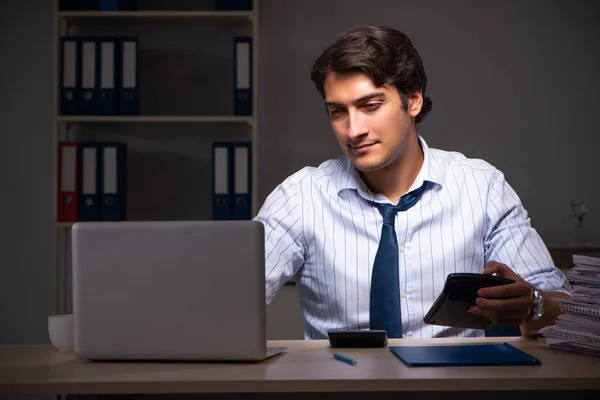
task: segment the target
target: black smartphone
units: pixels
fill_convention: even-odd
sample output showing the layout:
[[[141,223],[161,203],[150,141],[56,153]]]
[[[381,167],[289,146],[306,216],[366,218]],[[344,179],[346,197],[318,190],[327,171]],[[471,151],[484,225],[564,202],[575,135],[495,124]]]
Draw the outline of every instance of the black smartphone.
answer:
[[[473,273],[453,273],[448,275],[442,291],[424,318],[424,322],[428,324],[463,328],[482,329],[489,329],[493,324],[491,320],[483,316],[470,313],[469,310],[471,306],[476,304],[475,300],[479,297],[477,293],[480,288],[514,283],[515,281],[511,279],[499,276]]]
[[[376,348],[385,347],[387,344],[387,332],[384,330],[329,330],[328,333],[329,342],[331,347],[346,348]]]

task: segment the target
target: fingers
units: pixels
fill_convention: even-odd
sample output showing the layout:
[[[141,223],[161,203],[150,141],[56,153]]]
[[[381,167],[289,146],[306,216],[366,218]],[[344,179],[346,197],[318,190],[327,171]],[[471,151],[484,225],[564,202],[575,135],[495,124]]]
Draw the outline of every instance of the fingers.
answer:
[[[506,311],[502,312],[487,310],[481,308],[477,306],[471,306],[470,312],[476,315],[480,315],[485,317],[489,319],[497,325],[502,326],[519,326],[523,323],[527,316],[523,314],[522,310],[512,311]]]
[[[524,296],[494,299],[479,297],[476,300],[476,305],[471,307],[470,310],[473,314],[484,316],[491,320],[497,325],[512,323],[516,321],[519,322],[515,325],[520,325],[525,322],[530,312],[532,304],[532,298]]]
[[[492,311],[514,311],[527,309],[530,305],[530,301],[524,297],[516,297],[505,299],[488,299],[480,297],[476,299],[476,304],[482,309]]]
[[[486,267],[483,272],[483,274],[487,274],[489,275],[494,274],[515,280],[520,277],[511,269],[507,265],[494,261],[489,261],[486,265]]]
[[[494,274],[514,280],[516,283],[483,288],[478,291],[478,295],[482,297],[493,298],[517,297],[522,296],[527,297],[532,296],[532,287],[506,265],[495,261],[489,261],[487,264],[483,272],[485,274]]]
[[[483,316],[491,320],[496,324],[499,319],[499,313],[494,311],[485,310],[477,306],[472,306],[469,310],[472,314],[479,315]]]
[[[478,297],[475,305],[470,308],[470,312],[477,315],[481,315],[493,321],[496,325],[505,326],[518,326],[524,323],[531,309],[533,298],[532,296],[533,290],[530,285],[506,265],[495,261],[491,261],[487,263],[483,273],[490,275],[494,274],[514,280],[514,283],[496,286],[481,288],[478,292]]]
[[[478,296],[486,298],[499,298],[522,297],[528,297],[526,298],[532,297],[533,291],[530,285],[523,281],[519,280],[514,283],[503,285],[481,288],[478,292]]]

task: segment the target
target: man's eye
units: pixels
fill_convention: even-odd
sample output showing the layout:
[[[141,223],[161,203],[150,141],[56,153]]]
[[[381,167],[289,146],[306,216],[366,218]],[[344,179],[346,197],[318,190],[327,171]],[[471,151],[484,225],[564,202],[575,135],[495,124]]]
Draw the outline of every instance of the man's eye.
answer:
[[[370,103],[366,104],[362,107],[368,111],[374,111],[378,109],[381,105],[381,103]]]
[[[344,113],[343,110],[335,109],[330,109],[329,112],[329,116],[332,118],[338,118],[342,116],[343,116]]]

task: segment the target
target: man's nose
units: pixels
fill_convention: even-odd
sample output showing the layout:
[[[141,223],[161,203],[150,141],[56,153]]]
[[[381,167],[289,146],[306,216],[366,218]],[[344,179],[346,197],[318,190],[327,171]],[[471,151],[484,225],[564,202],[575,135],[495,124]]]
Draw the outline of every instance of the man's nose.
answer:
[[[359,138],[359,137],[368,133],[368,130],[359,112],[353,111],[349,111],[349,114],[347,130],[347,134],[349,138],[353,140]]]

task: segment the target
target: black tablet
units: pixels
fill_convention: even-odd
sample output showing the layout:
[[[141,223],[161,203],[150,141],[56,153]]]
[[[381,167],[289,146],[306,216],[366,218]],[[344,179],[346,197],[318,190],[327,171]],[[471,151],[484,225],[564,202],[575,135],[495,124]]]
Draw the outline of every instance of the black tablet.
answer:
[[[481,287],[497,286],[507,284],[514,283],[514,280],[500,276],[471,273],[453,273],[448,275],[442,291],[424,318],[424,322],[428,324],[463,328],[482,329],[489,329],[493,324],[491,320],[483,316],[470,313],[469,310],[471,306],[476,304],[475,301],[478,296],[477,292]]]
[[[385,347],[387,344],[387,332],[384,330],[329,330],[328,333],[329,342],[331,347],[348,348],[376,348]]]

